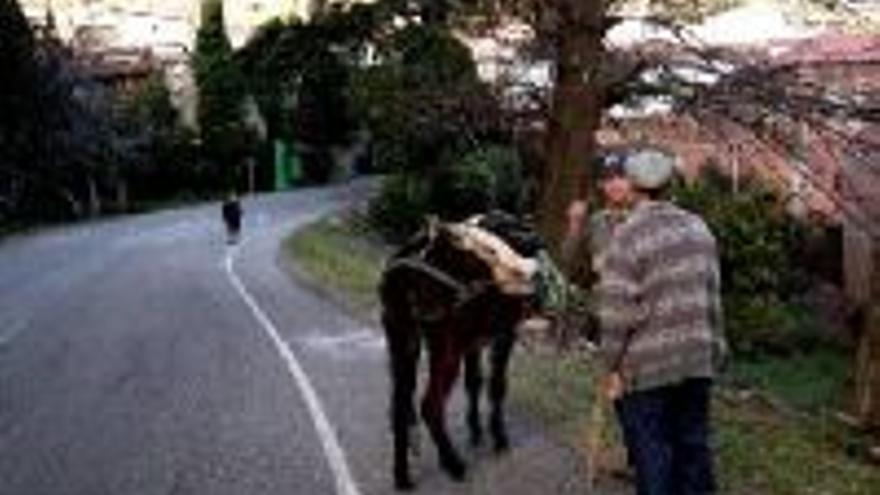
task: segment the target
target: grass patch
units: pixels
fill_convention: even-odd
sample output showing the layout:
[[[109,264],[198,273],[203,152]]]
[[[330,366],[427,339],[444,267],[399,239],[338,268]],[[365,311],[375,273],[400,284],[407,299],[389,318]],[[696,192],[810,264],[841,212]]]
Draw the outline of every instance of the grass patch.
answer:
[[[733,363],[724,381],[755,387],[760,394],[736,394],[727,389],[718,393],[713,405],[716,458],[721,492],[741,495],[865,495],[877,493],[880,488],[880,470],[858,457],[868,439],[844,426],[832,417],[832,411],[842,400],[848,362],[847,356],[841,352],[827,349],[785,358],[767,358]],[[597,370],[590,362],[575,355],[540,354],[520,352],[514,360],[511,372],[511,394],[514,401],[526,412],[548,426],[554,435],[580,448],[593,398],[593,385]],[[616,424],[606,430],[604,444],[619,447],[620,440]],[[767,403],[762,397],[779,399]]]
[[[573,449],[586,460],[588,453],[588,439],[592,425],[590,420],[595,397],[595,384],[599,371],[596,362],[581,354],[570,352],[561,353],[551,348],[524,349],[519,347],[512,361],[509,376],[510,398],[515,407],[544,426],[553,439]],[[605,412],[605,421],[600,442],[602,446],[597,463],[599,467],[600,487],[605,486],[602,480],[611,481],[608,477],[612,471],[621,471],[625,466],[625,451],[613,411],[609,408]],[[617,493],[619,489],[615,482],[607,488],[613,493]]]
[[[722,384],[756,389],[786,405],[782,410],[760,399],[760,394],[743,398],[726,387],[716,397],[713,406],[716,455],[721,492],[739,495],[871,495],[880,492],[880,471],[857,456],[867,440],[833,420],[830,411],[842,405],[850,356],[834,349],[818,348],[783,358],[734,359]],[[512,363],[510,379],[511,399],[520,410],[544,424],[553,436],[576,448],[581,448],[593,398],[595,365],[581,355],[550,350],[528,351],[519,347]],[[376,307],[375,291],[382,261],[390,250],[366,236],[362,225],[338,219],[317,222],[285,241],[285,251],[308,278],[328,293],[344,300],[360,311],[373,311]],[[606,433],[605,444],[612,446],[620,444],[615,423]]]
[[[128,205],[128,209],[118,213],[123,215],[130,214],[140,214],[177,209],[185,207],[208,204],[222,201],[226,198],[228,193],[216,193],[199,195],[193,194],[185,194],[165,199],[136,201]]]
[[[763,390],[795,408],[809,412],[819,412],[823,409],[843,407],[846,398],[844,393],[848,379],[851,356],[846,352],[833,346],[829,346],[784,357],[744,358],[734,360],[730,366],[725,381],[738,387],[745,387]]]
[[[720,480],[724,493],[766,495],[862,495],[875,494],[880,486],[880,470],[847,453],[864,440],[850,431],[826,414],[807,417],[793,418],[763,404],[752,401],[738,401],[716,400],[714,411],[716,425],[715,429]]]
[[[359,234],[359,226],[344,219],[331,218],[318,221],[293,234],[285,240],[283,250],[285,256],[295,270],[323,293],[361,315],[371,314],[377,308],[376,293],[382,264],[389,251],[387,247],[374,240],[369,239]]]
[[[0,240],[19,232],[23,229],[14,225],[8,224],[0,224]]]
[[[723,379],[724,383],[755,390],[759,394],[723,394],[715,401],[714,409],[721,483],[727,493],[789,495],[829,494],[840,495],[877,493],[880,488],[880,470],[860,458],[866,447],[867,438],[843,425],[833,417],[833,412],[844,407],[851,356],[842,350],[831,346],[798,353],[784,357],[769,357],[734,360]]]
[[[554,431],[562,438],[568,438],[581,432],[583,418],[587,417],[593,400],[595,369],[590,362],[573,353],[558,354],[552,351],[540,352],[526,352],[519,347],[511,363],[510,380],[509,384],[513,400],[518,403],[525,412],[544,423],[552,426]]]
[[[12,237],[29,235],[39,231],[41,229],[45,229],[63,224],[59,222],[54,224],[48,222],[38,223],[8,222],[9,223],[0,224],[0,243]]]

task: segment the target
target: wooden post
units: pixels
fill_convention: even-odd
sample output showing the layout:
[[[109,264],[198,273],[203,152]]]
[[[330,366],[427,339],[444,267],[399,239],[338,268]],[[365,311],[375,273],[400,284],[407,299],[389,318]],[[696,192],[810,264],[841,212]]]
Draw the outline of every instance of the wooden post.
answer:
[[[856,360],[855,389],[856,414],[864,427],[873,430],[880,430],[880,244],[875,239],[872,243],[872,267],[870,297],[865,306],[865,319],[858,344]]]
[[[880,195],[880,180],[872,171],[880,156],[874,148],[866,150],[862,144],[853,144],[853,150],[843,162],[844,181],[842,191],[843,197],[854,217],[845,224],[845,250],[844,254],[846,289],[847,296],[863,317],[855,330],[858,336],[854,367],[854,387],[852,411],[861,426],[880,432]],[[865,133],[859,128],[854,135],[871,140],[871,134]]]

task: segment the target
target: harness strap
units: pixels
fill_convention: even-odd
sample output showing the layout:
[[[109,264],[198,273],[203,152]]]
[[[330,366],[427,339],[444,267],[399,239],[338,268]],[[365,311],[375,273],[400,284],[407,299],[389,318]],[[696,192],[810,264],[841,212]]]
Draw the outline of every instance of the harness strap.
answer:
[[[456,301],[455,306],[459,307],[483,292],[492,284],[484,281],[469,284],[465,284],[456,279],[444,271],[430,264],[419,258],[411,257],[405,257],[392,260],[386,266],[386,273],[398,269],[410,269],[424,274],[446,286],[454,292]]]

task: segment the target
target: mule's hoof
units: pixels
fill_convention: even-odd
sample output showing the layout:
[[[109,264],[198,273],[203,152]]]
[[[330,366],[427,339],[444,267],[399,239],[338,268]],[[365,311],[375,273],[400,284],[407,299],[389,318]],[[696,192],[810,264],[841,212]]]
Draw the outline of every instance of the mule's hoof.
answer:
[[[406,492],[412,491],[415,489],[415,485],[411,478],[407,476],[398,476],[395,480],[395,488],[397,491]]]
[[[496,437],[495,442],[494,449],[496,454],[502,454],[507,453],[510,449],[510,444],[508,439],[505,435],[504,437]]]
[[[482,445],[483,441],[483,435],[481,431],[476,430],[471,432],[470,439],[471,446],[478,447]]]
[[[410,427],[410,435],[409,452],[412,457],[417,458],[421,457],[422,451],[422,447],[421,432],[419,428],[415,427]]]
[[[459,482],[464,481],[467,469],[464,463],[457,459],[447,459],[442,462],[442,467],[453,480]]]

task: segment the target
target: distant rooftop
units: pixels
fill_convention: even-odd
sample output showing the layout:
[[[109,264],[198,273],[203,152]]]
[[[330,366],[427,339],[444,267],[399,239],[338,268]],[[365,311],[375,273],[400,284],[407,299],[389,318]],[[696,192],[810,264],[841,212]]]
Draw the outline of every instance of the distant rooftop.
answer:
[[[700,45],[719,46],[751,46],[810,38],[822,32],[824,28],[809,22],[805,13],[792,9],[782,9],[778,2],[756,1],[707,17],[700,23],[687,26],[678,34],[638,16],[629,18],[612,29],[608,34],[607,41],[611,46],[624,47],[660,41],[674,43],[683,41]]]
[[[880,37],[873,35],[846,34],[837,32],[826,32],[821,35],[799,42],[779,55],[776,60],[783,63],[804,63],[809,64],[833,62],[838,63],[855,63],[880,62]]]

